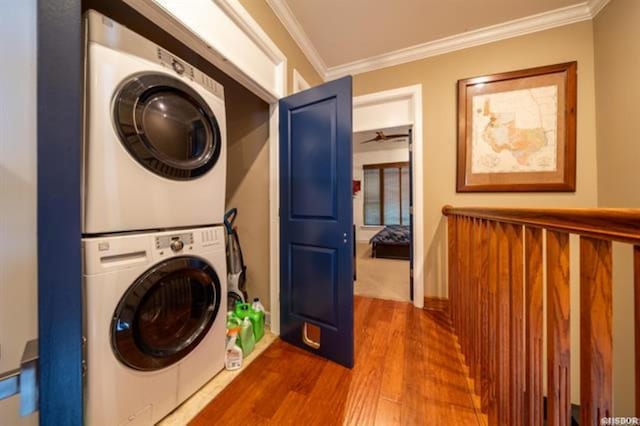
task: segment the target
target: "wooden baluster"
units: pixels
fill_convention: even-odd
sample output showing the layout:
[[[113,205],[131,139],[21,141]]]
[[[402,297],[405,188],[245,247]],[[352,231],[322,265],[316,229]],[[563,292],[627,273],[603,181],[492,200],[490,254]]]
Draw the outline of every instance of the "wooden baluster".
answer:
[[[457,215],[456,220],[456,259],[454,259],[456,271],[456,295],[455,299],[456,303],[456,321],[455,326],[459,333],[460,328],[461,306],[461,292],[463,277],[461,267],[462,248],[463,230],[463,221],[461,217]]]
[[[465,357],[467,366],[469,369],[469,378],[473,376],[472,370],[473,364],[472,354],[473,348],[473,326],[473,293],[473,242],[473,219],[468,217],[467,222],[466,236],[467,242],[465,256],[466,260],[465,264],[466,270],[465,274],[467,278],[466,284],[465,295],[464,295],[466,304],[465,308],[466,318],[465,328],[466,332],[466,342],[465,340],[466,352]]]
[[[547,421],[549,426],[570,426],[570,295],[570,277],[569,273],[570,257],[569,234],[547,231],[547,308],[548,312],[547,325],[547,387],[548,391],[547,406]]]
[[[458,215],[457,220],[457,244],[456,259],[455,259],[457,275],[456,288],[456,302],[457,308],[456,321],[454,326],[458,339],[458,345],[462,344],[461,330],[462,316],[462,297],[461,297],[464,279],[463,275],[462,264],[463,251],[462,242],[463,244],[464,221],[462,217]]]
[[[459,276],[458,299],[459,314],[458,321],[458,329],[459,343],[462,349],[464,334],[463,323],[464,325],[464,292],[466,276],[465,278],[464,258],[466,251],[464,245],[466,240],[464,234],[466,227],[466,219],[463,217],[459,217],[460,223],[460,232],[458,236],[458,272]]]
[[[509,225],[507,229],[508,233],[510,258],[510,353],[510,386],[511,390],[510,401],[512,413],[512,425],[522,426],[524,421],[523,411],[524,403],[524,385],[523,322],[524,311],[523,300],[523,245],[522,226],[516,225]]]
[[[498,337],[498,374],[497,399],[499,407],[498,416],[498,425],[513,425],[512,416],[510,378],[509,370],[510,368],[510,298],[510,266],[509,243],[506,229],[508,225],[499,223],[498,228],[498,325],[497,329]]]
[[[602,417],[612,417],[611,407],[612,397],[612,246],[610,241],[580,237],[580,304],[581,332],[580,336],[581,346],[581,426],[598,425]]]
[[[457,239],[456,234],[457,226],[456,222],[458,217],[452,215],[447,218],[447,229],[448,251],[448,292],[450,312],[451,319],[455,327],[456,303],[456,298],[455,293],[457,284],[456,283],[457,278],[456,263],[455,259],[457,258]]]
[[[458,318],[458,340],[460,344],[460,351],[464,357],[466,348],[465,335],[466,331],[464,327],[466,323],[464,293],[466,290],[466,284],[467,278],[466,274],[467,268],[465,268],[466,246],[467,238],[465,232],[467,232],[467,218],[461,216],[460,221],[460,237],[458,241],[460,244],[460,248],[458,251],[458,269],[460,276],[459,282],[460,286],[458,294],[458,298],[460,305],[460,318]]]
[[[488,241],[488,302],[489,328],[490,332],[487,339],[489,350],[489,361],[488,378],[489,382],[488,393],[488,409],[487,409],[489,425],[498,425],[500,416],[499,413],[499,406],[497,402],[499,384],[498,386],[500,368],[498,355],[500,348],[499,336],[497,332],[499,323],[498,312],[499,253],[499,224],[491,220],[488,225],[489,240]]]
[[[476,394],[481,396],[481,385],[480,374],[481,370],[480,365],[480,358],[481,326],[481,286],[480,277],[481,259],[480,255],[481,249],[481,220],[475,219],[473,223],[473,251],[471,254],[473,261],[472,265],[473,277],[473,288],[472,293],[474,297],[474,302],[472,307],[473,319],[473,377]]]
[[[469,238],[471,225],[471,218],[465,218],[464,242],[465,241],[464,247],[465,249],[463,254],[464,276],[464,290],[461,296],[464,304],[463,311],[464,316],[463,333],[464,337],[463,342],[463,352],[467,366],[469,365],[470,353],[469,349],[470,327],[471,320],[470,317],[470,307],[471,303],[469,294],[470,282],[471,252],[471,238]]]
[[[635,404],[635,416],[640,418],[640,246],[634,246],[634,293],[635,301],[634,305],[635,311],[635,375],[636,373],[635,382],[635,393],[636,397]]]
[[[525,410],[525,425],[530,426],[542,426],[543,424],[542,355],[543,327],[543,253],[542,230],[538,228],[525,227],[525,306],[526,312],[525,341],[526,367],[525,387],[526,391]]]
[[[477,254],[480,260],[479,272],[480,300],[480,331],[479,335],[480,339],[480,391],[481,409],[483,413],[488,413],[490,380],[489,359],[489,352],[495,348],[489,345],[489,337],[493,332],[489,324],[489,265],[489,231],[488,222],[483,220],[480,225],[479,251]]]

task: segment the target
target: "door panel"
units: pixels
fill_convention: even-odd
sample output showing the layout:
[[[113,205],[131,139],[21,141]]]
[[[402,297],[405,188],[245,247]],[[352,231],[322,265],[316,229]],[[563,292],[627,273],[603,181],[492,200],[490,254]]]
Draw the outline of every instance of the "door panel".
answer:
[[[281,337],[286,341],[349,367],[353,367],[353,222],[351,184],[352,180],[352,100],[351,76],[295,94],[280,101],[280,214],[281,286],[280,290],[281,308]]]
[[[299,319],[328,327],[336,328],[338,324],[336,310],[326,308],[336,303],[338,290],[337,285],[337,250],[332,248],[317,247],[294,244],[290,244],[291,280],[291,314]],[[310,282],[314,282],[314,286],[305,285]]]
[[[332,98],[292,110],[290,117],[291,140],[306,142],[290,145],[290,159],[291,175],[296,177],[291,182],[291,217],[297,219],[314,219],[337,220],[336,213],[337,199],[336,184],[336,115],[337,107],[335,98]]]

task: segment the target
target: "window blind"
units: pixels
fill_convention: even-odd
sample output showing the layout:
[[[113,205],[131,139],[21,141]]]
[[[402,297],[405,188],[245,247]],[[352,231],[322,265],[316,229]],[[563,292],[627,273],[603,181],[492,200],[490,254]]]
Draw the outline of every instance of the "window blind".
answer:
[[[409,225],[410,221],[410,175],[408,162],[394,163],[364,165],[364,225]]]

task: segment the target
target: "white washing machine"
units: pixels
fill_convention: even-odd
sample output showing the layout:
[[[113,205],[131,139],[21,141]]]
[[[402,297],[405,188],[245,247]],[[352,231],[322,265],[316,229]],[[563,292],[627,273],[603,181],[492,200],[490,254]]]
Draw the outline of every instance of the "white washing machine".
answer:
[[[83,180],[83,234],[89,234],[222,224],[225,204],[226,156],[226,125],[223,87],[194,67],[139,35],[94,11],[86,13],[87,39],[85,121]]]
[[[113,425],[152,425],[165,416],[216,374],[224,367],[226,314],[226,263],[223,227],[206,227],[155,233],[136,233],[83,239],[85,302],[85,323],[87,375],[86,394],[87,403],[86,420],[90,426]]]

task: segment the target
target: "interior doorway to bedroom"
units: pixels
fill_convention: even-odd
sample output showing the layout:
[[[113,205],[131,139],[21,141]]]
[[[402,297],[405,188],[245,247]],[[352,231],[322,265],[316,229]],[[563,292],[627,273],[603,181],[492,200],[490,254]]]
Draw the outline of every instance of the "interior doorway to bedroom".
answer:
[[[411,213],[412,199],[412,177],[410,147],[412,132],[411,126],[401,126],[354,133],[353,142],[353,201],[355,245],[354,250],[355,294],[370,297],[389,300],[411,301],[412,217]]]

